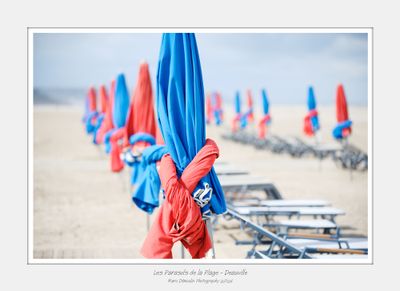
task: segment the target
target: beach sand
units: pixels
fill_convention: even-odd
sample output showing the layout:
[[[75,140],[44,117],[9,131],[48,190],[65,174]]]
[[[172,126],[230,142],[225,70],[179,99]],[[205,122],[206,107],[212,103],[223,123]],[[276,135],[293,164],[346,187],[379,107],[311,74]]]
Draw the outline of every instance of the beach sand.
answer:
[[[129,187],[129,173],[127,168],[121,173],[111,173],[109,158],[104,152],[103,147],[93,145],[81,122],[82,112],[81,108],[65,106],[43,106],[34,106],[34,179],[33,246],[34,258],[77,258],[122,259],[142,258],[139,251],[146,234],[146,214],[132,205]],[[320,161],[312,157],[294,158],[287,155],[279,155],[222,139],[221,134],[229,130],[227,126],[221,127],[211,126],[207,127],[207,136],[216,140],[220,148],[220,160],[225,161],[248,170],[252,174],[265,177],[274,183],[285,199],[321,199],[330,201],[333,207],[344,209],[346,215],[338,217],[337,221],[343,228],[343,233],[367,235],[368,199],[367,172],[351,172],[337,167],[331,159]],[[249,239],[239,228],[237,221],[227,221],[221,216],[214,235],[217,259],[229,258],[238,259],[244,258],[252,246],[236,246],[233,238]],[[272,112],[272,124],[270,132],[280,136],[302,136],[302,122],[305,111],[304,106],[275,106]],[[368,147],[367,138],[367,108],[350,107],[350,116],[354,123],[350,142],[366,152]],[[319,107],[322,125],[321,141],[332,144],[331,130],[335,122],[334,107]],[[174,257],[180,258],[180,244],[174,246]]]

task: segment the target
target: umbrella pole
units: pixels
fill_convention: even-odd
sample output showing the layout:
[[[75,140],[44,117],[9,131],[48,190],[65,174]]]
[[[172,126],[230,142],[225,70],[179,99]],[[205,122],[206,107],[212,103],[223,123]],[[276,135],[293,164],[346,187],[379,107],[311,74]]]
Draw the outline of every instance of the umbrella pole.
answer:
[[[147,228],[147,232],[149,232],[150,226],[150,214],[148,213],[146,213],[146,220]]]
[[[210,235],[212,247],[211,252],[212,250],[211,256],[212,254],[212,259],[215,259],[216,258],[215,254],[215,250],[213,236],[213,228],[211,220],[211,218],[206,220],[206,224],[208,231]]]
[[[181,258],[184,259],[185,257],[185,252],[183,244],[181,242]]]

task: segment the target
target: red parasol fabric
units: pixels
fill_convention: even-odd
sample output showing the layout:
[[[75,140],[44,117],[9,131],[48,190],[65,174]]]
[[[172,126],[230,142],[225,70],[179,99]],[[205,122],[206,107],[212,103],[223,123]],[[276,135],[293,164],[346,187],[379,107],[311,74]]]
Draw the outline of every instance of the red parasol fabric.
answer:
[[[266,125],[271,119],[270,115],[268,114],[266,114],[259,122],[258,127],[259,125],[259,136],[258,134],[259,139],[265,139],[265,138],[267,134],[267,125]]]
[[[99,92],[100,96],[100,112],[104,114],[106,112],[108,99],[107,91],[105,86],[103,84],[100,88]]]
[[[163,145],[165,144],[161,133],[160,129],[156,124],[156,144],[159,145]]]
[[[148,64],[144,62],[140,65],[137,83],[132,98],[125,127],[115,132],[111,137],[111,165],[112,171],[117,172],[123,170],[123,162],[121,161],[120,154],[123,148],[130,145],[129,140],[131,136],[137,133],[146,133],[156,137],[156,122],[154,108],[154,101],[150,76]],[[137,148],[143,148],[148,146],[151,144],[141,141],[133,145]],[[118,140],[123,139],[122,147],[118,144]]]
[[[336,112],[337,122],[340,123],[344,122],[348,120],[349,120],[348,109],[347,102],[343,86],[342,84],[339,84],[337,88],[336,103]],[[351,127],[350,127],[342,129],[342,133],[343,137],[348,137],[351,133]]]
[[[219,150],[215,142],[208,138],[204,146],[185,169],[182,174],[180,179],[177,177],[175,164],[169,154],[165,155],[161,160],[159,174],[162,186],[165,192],[165,199],[143,244],[141,251],[142,255],[148,258],[172,258],[172,247],[177,241],[181,241],[184,246],[189,252],[193,258],[203,258],[212,245],[208,232],[199,207],[194,200],[191,194],[195,189],[201,178],[208,174],[219,155]]]
[[[97,110],[96,97],[96,91],[94,87],[90,87],[88,94],[89,104],[89,112],[95,112]]]
[[[250,121],[250,123],[254,121],[253,104],[253,100],[251,90],[247,90],[247,101],[249,113],[248,112],[247,119],[249,123]]]
[[[138,80],[133,96],[132,106],[131,106],[127,123],[126,127],[127,129],[128,139],[132,135],[139,132],[147,133],[155,137],[156,135],[156,124],[153,93],[151,81],[148,64],[144,62],[140,65]]]
[[[219,113],[219,117],[221,123],[223,121],[223,117],[222,102],[222,98],[220,93],[218,92],[216,92],[215,96],[216,104],[215,106],[217,111],[218,109]]]
[[[106,104],[105,116],[103,121],[97,133],[96,140],[97,143],[100,144],[104,142],[104,136],[106,133],[114,128],[112,113],[113,108],[112,107],[114,102],[115,86],[115,81],[114,79],[111,83],[110,93],[109,96],[108,101]]]
[[[211,97],[211,94],[207,94],[206,99],[206,115],[207,113],[206,120],[207,124],[210,124],[212,122],[213,118],[213,109]]]

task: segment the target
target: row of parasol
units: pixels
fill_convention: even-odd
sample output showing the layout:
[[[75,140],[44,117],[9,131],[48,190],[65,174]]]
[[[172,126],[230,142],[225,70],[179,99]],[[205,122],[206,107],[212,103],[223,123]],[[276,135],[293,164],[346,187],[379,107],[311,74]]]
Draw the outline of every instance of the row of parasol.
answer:
[[[104,145],[105,152],[109,155],[111,172],[119,172],[127,168],[131,170],[132,201],[138,208],[150,214],[159,206],[155,217],[141,248],[142,256],[149,258],[172,258],[172,248],[175,243],[180,241],[193,258],[203,258],[213,246],[210,234],[211,228],[207,226],[211,216],[226,213],[224,193],[212,165],[219,155],[219,149],[214,141],[206,138],[205,102],[202,73],[195,35],[190,33],[167,33],[162,36],[156,83],[157,92],[155,106],[148,64],[144,62],[140,65],[136,84],[130,98],[125,76],[121,73],[111,84],[109,90],[102,84],[97,93],[94,87],[90,87],[85,104],[85,113],[83,119],[87,133],[92,135],[93,144]],[[159,200],[160,190],[164,198],[161,204]],[[97,107],[97,96],[100,102]]]

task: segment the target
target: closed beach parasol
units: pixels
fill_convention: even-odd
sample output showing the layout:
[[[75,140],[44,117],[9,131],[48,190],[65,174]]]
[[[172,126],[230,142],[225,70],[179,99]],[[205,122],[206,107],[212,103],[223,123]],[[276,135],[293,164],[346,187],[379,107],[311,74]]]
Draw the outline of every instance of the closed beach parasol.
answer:
[[[262,91],[263,115],[263,116],[259,122],[259,137],[260,139],[264,139],[266,137],[267,131],[267,125],[270,124],[271,120],[271,118],[269,112],[269,104],[266,90],[264,88]]]
[[[319,122],[318,113],[316,109],[316,101],[313,89],[310,85],[308,92],[307,107],[308,105],[308,112],[304,119],[304,133],[309,136],[314,136],[316,133],[320,128]]]
[[[246,113],[247,117],[247,121],[250,123],[252,123],[254,120],[253,102],[253,98],[252,95],[251,90],[247,90],[247,96],[248,112]]]
[[[160,164],[160,178],[165,194],[166,199],[160,209],[142,247],[142,253],[145,257],[154,258],[170,258],[172,245],[179,240],[186,247],[193,258],[202,258],[212,245],[204,219],[209,217],[212,212],[219,214],[226,212],[224,195],[223,191],[213,167],[213,163],[219,154],[218,146],[211,140],[206,141],[205,132],[205,106],[203,82],[196,40],[194,34],[173,34],[163,34],[157,77],[157,107],[159,126],[164,139],[168,154],[163,157]]]
[[[99,128],[96,135],[96,143],[99,144],[103,143],[105,134],[113,129],[114,127],[112,115],[112,109],[114,101],[115,89],[115,81],[114,79],[111,83],[110,92],[108,96],[108,101],[107,99],[104,117],[104,119]]]
[[[126,122],[129,105],[129,96],[127,87],[124,75],[120,74],[117,78],[116,83],[114,99],[112,106],[112,117],[114,128],[105,134],[104,140],[106,147],[106,151],[108,154],[111,150],[111,137],[113,133],[119,129],[124,127]],[[116,166],[115,164],[111,167]]]
[[[213,119],[213,107],[211,98],[211,94],[207,94],[206,101],[206,120],[207,124],[211,124],[211,123]]]
[[[100,88],[99,92],[100,98],[100,110],[97,118],[96,123],[94,130],[93,137],[93,142],[94,144],[98,144],[97,139],[97,134],[104,120],[106,111],[107,109],[108,98],[106,88],[103,84]]]
[[[218,92],[217,91],[214,95],[215,104],[214,109],[214,115],[216,123],[216,125],[221,125],[223,121],[223,116],[222,99],[221,94]]]
[[[241,106],[240,93],[241,92],[237,91],[235,97],[235,115],[232,122],[232,131],[235,132],[238,130],[238,121],[239,123],[242,118],[241,110]]]
[[[97,109],[97,100],[96,91],[94,87],[90,87],[89,92],[88,90],[86,105],[85,110],[86,110],[84,118],[85,123],[86,127],[86,132],[90,134],[91,132],[92,134],[95,128],[95,122],[98,114]]]
[[[352,121],[350,120],[349,119],[347,102],[343,86],[344,85],[340,84],[337,89],[336,102],[336,110],[337,124],[333,130],[332,134],[335,138],[340,140],[342,139],[346,139],[351,133],[351,129]]]
[[[145,147],[155,143],[156,133],[156,122],[155,118],[153,94],[148,64],[144,62],[140,64],[137,82],[134,90],[126,124],[123,128],[113,133],[111,138],[113,147],[111,158],[112,164],[120,167],[113,167],[113,171],[119,171],[123,169],[123,164],[120,158],[120,155],[123,148],[127,149],[125,157],[132,157],[132,155],[139,155],[143,149]],[[138,164],[137,162],[131,163],[128,160],[128,164],[133,167],[133,177],[135,177],[135,171]],[[137,134],[141,136],[132,139],[132,136]],[[149,143],[147,139],[152,138],[154,142]],[[122,142],[122,146],[117,143],[120,141]],[[131,179],[134,183],[135,178]]]

